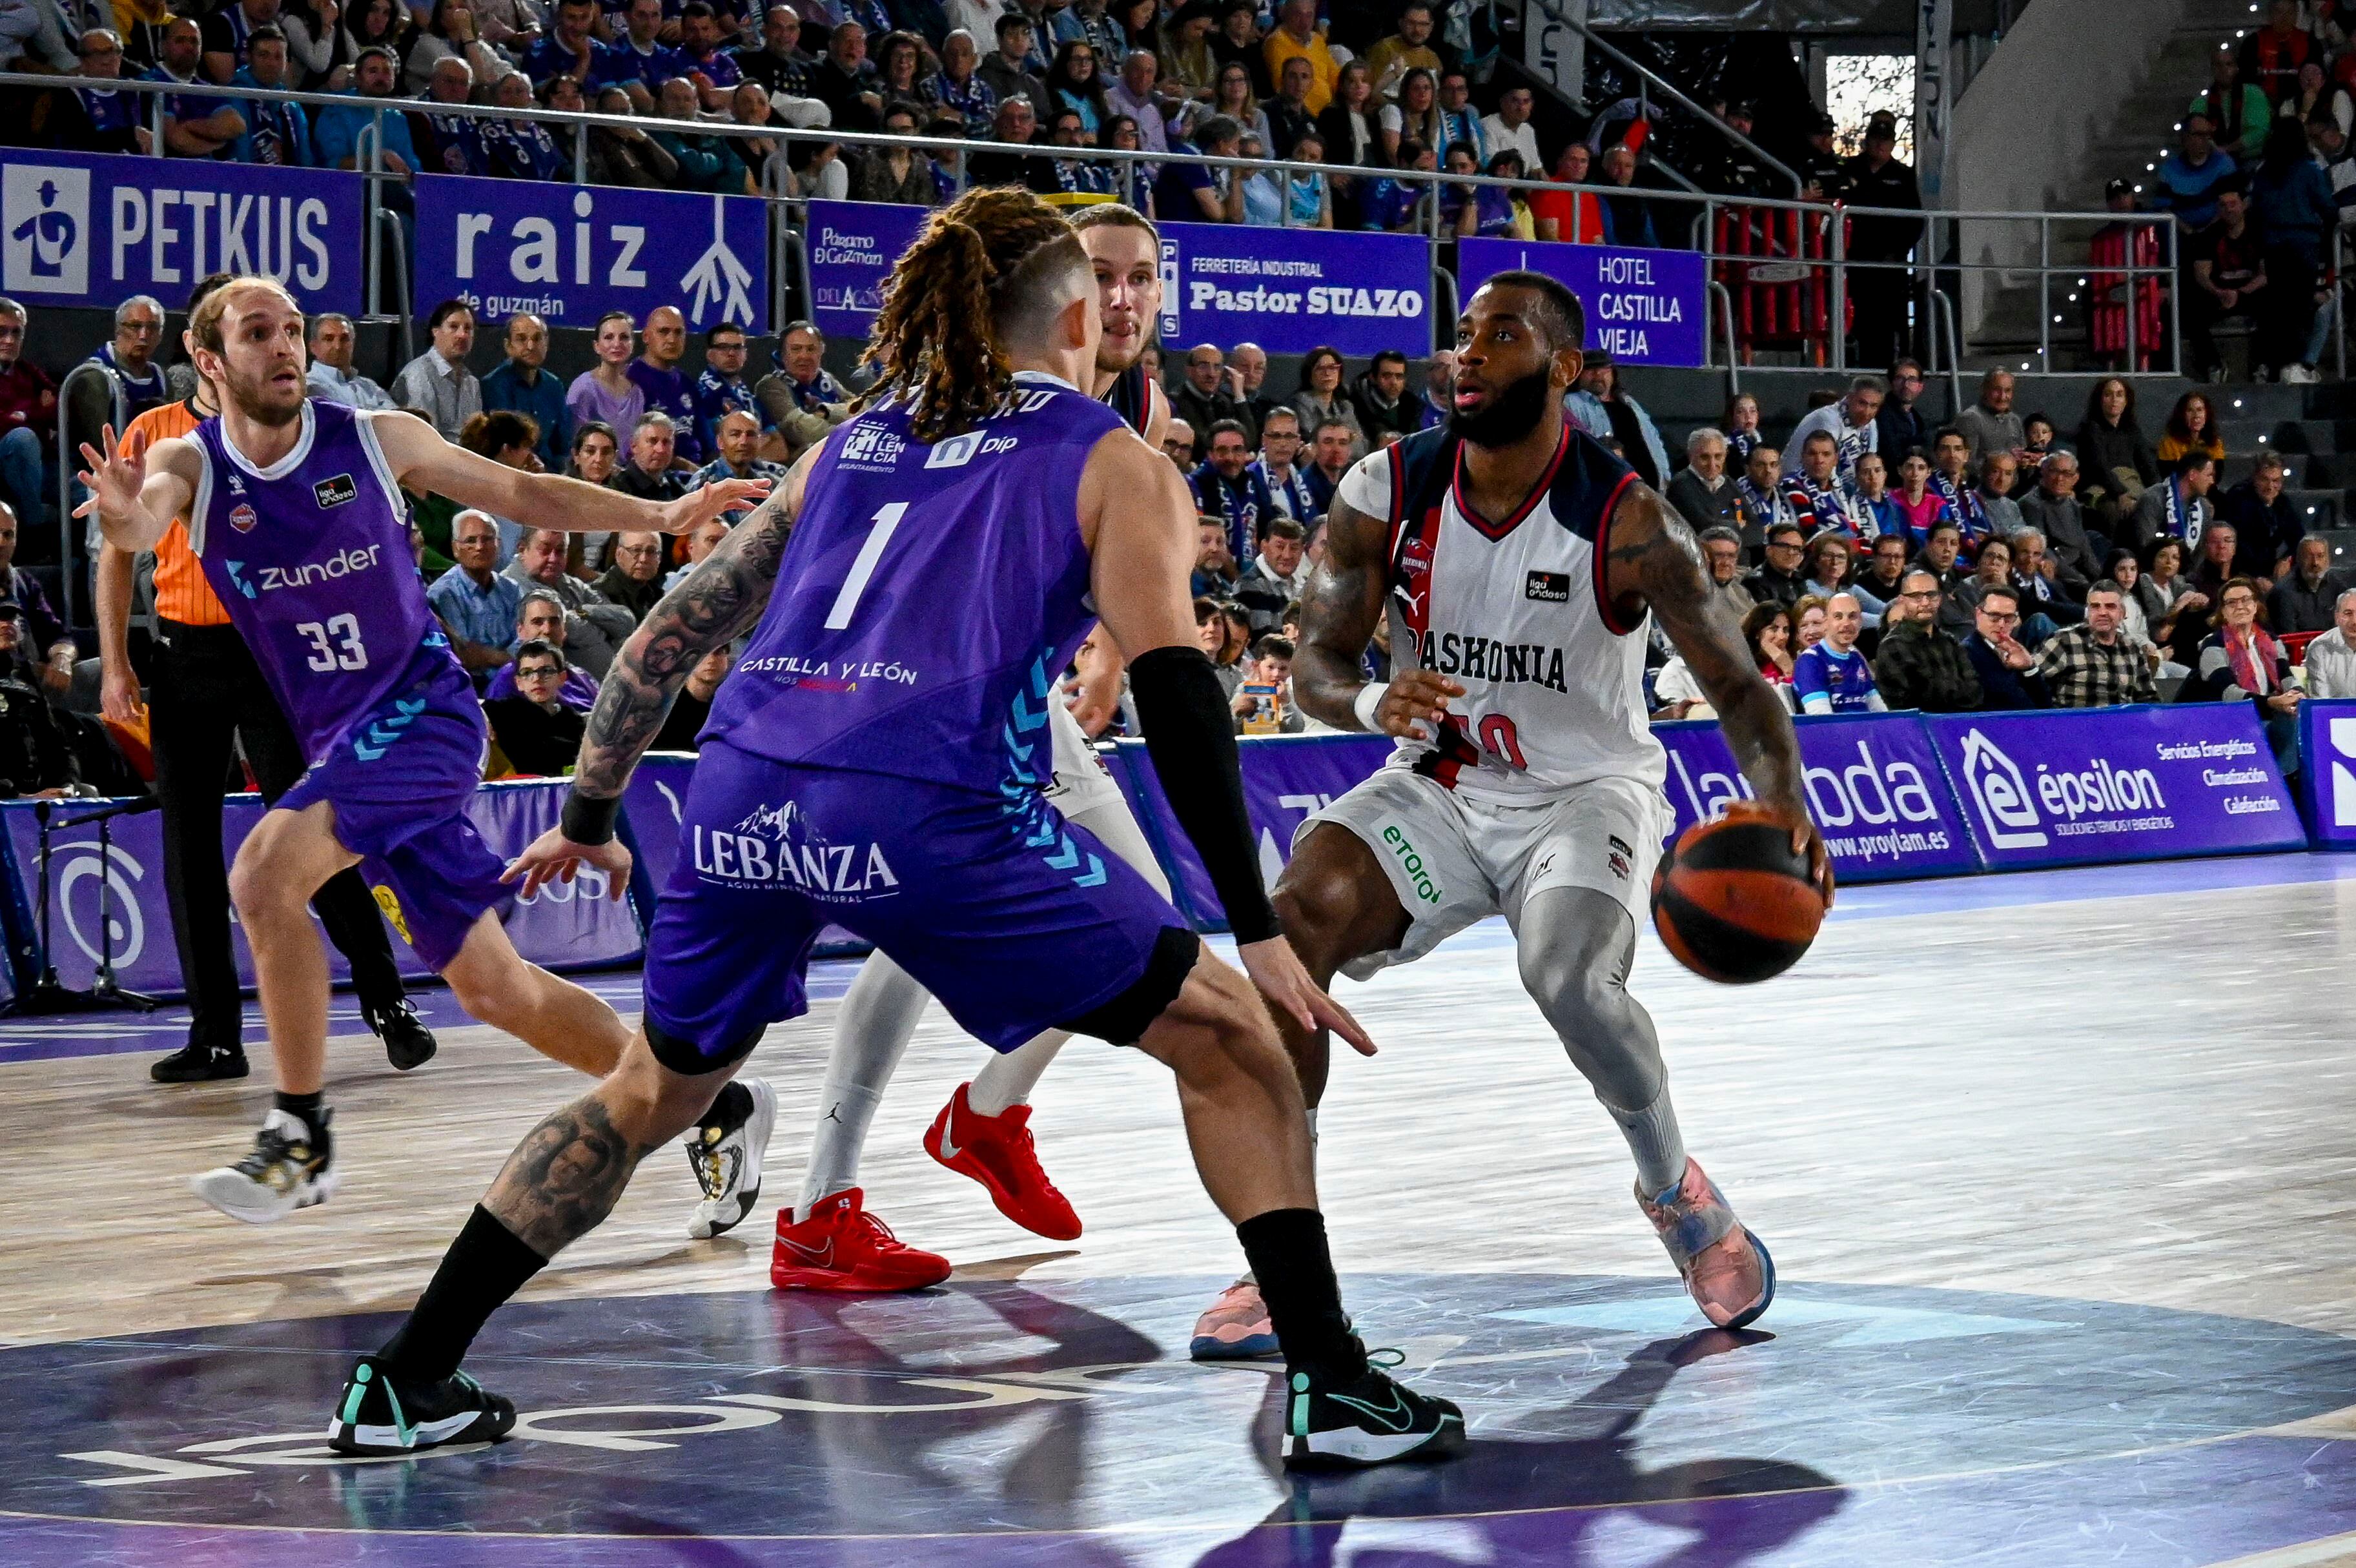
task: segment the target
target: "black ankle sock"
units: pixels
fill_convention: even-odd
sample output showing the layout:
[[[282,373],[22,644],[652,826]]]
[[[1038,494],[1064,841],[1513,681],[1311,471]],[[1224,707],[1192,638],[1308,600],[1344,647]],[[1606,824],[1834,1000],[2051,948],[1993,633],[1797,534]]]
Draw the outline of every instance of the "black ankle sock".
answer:
[[[379,1353],[395,1377],[412,1385],[440,1382],[453,1374],[488,1317],[516,1294],[547,1262],[479,1203],[444,1257],[408,1320]]]
[[[315,1147],[324,1147],[327,1142],[327,1126],[330,1114],[323,1103],[323,1091],[298,1095],[281,1091],[275,1093],[274,1108],[295,1117],[303,1122]]]
[[[1355,1341],[1342,1307],[1322,1213],[1310,1208],[1266,1211],[1239,1224],[1236,1231],[1258,1283],[1289,1367],[1317,1366],[1348,1381],[1362,1373],[1365,1364],[1363,1349]]]

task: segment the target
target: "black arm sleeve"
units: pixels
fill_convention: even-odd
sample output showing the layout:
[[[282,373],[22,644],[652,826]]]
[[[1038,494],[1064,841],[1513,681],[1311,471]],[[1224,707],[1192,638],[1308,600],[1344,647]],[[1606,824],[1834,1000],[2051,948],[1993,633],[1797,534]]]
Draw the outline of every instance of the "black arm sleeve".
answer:
[[[1173,645],[1149,650],[1130,664],[1131,693],[1152,765],[1182,828],[1203,861],[1238,943],[1258,942],[1281,933],[1261,880],[1253,836],[1242,795],[1237,751],[1227,699],[1208,658],[1200,649]]]

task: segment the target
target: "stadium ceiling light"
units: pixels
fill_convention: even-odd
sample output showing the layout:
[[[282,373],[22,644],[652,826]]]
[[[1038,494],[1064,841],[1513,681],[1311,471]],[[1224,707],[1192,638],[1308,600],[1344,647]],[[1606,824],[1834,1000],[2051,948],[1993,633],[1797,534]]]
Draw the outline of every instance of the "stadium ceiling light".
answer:
[[[2134,193],[2140,194],[2143,190],[2143,185],[2137,184],[2133,187]]]
[[[2243,400],[2236,398],[2233,401],[2233,406],[2237,409],[2243,407]]]
[[[2147,163],[2147,172],[2156,172],[2156,165]]]

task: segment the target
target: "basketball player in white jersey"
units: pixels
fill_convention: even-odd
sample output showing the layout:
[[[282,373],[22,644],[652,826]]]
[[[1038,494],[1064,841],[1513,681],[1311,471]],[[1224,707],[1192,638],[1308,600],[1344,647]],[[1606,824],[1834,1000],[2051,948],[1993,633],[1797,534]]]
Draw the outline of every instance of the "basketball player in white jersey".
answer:
[[[777,1286],[847,1293],[924,1288],[948,1276],[948,1260],[905,1244],[866,1211],[858,1169],[873,1115],[931,998],[896,963],[879,952],[866,961],[842,1000],[801,1188],[790,1214],[781,1214],[771,1271]],[[1006,1218],[1050,1240],[1075,1240],[1081,1232],[1080,1218],[1043,1170],[1029,1127],[1029,1094],[1070,1036],[1054,1029],[1003,1055],[992,1052],[970,1082],[959,1085],[924,1137],[934,1159],[980,1182]],[[1110,204],[1085,209],[1074,221],[1098,282],[1101,331],[1092,389],[1156,451],[1171,415],[1167,396],[1138,363],[1158,321],[1162,295],[1158,231],[1132,208]],[[1070,705],[1052,708],[1053,783],[1044,793],[1066,819],[1086,827],[1167,897],[1167,881],[1120,789],[1090,747],[1081,720],[1100,731],[1119,701],[1124,665],[1109,635],[1099,627],[1077,656]],[[707,1194],[690,1223],[691,1237],[715,1236],[743,1221],[755,1201],[775,1098],[758,1080],[739,1079],[689,1136],[687,1149]]]
[[[1563,396],[1581,370],[1584,313],[1568,289],[1535,272],[1502,272],[1476,291],[1460,322],[1450,421],[1363,459],[1344,478],[1328,518],[1328,556],[1307,590],[1292,679],[1302,709],[1336,728],[1398,736],[1389,764],[1304,824],[1274,898],[1283,926],[1320,983],[1415,960],[1471,923],[1503,912],[1516,935],[1521,980],[1626,1138],[1636,1166],[1635,1197],[1710,1323],[1734,1328],[1758,1318],[1774,1293],[1772,1261],[1683,1146],[1651,1019],[1624,988],[1654,867],[1674,818],[1661,792],[1665,753],[1649,731],[1642,686],[1646,615],[1655,614],[1701,684],[1758,801],[1737,806],[1788,827],[1830,899],[1829,864],[1803,804],[1800,756],[1785,709],[1758,675],[1737,627],[1711,596],[1695,537],[1655,492],[1564,417]],[[1274,1348],[1256,1287],[1246,1280],[1224,1294],[1195,1330],[1198,1360],[1263,1354]],[[1285,1028],[1313,1118],[1328,1073],[1328,1039]],[[1359,656],[1387,614],[1395,665],[1388,684],[1365,681]]]

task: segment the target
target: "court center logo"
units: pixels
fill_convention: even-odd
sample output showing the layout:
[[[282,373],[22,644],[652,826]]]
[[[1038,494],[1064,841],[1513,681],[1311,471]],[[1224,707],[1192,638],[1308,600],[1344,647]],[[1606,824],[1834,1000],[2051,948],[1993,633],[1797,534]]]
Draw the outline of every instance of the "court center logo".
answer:
[[[0,285],[14,293],[79,295],[88,293],[90,240],[89,194],[90,176],[88,170],[46,165],[11,163],[0,176],[0,239],[5,241],[0,258]]]
[[[2017,848],[2042,847],[2050,843],[2038,809],[2019,767],[1979,729],[1967,731],[1962,747],[1965,780],[1992,848]]]

